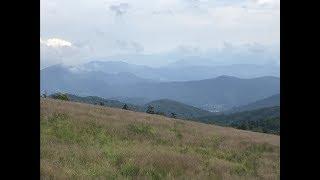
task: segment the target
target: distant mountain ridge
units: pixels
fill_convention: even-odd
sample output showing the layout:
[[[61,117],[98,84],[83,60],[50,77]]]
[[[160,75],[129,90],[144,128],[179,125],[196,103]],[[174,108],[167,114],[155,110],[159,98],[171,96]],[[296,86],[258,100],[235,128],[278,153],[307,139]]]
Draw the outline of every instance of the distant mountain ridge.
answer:
[[[265,98],[274,94],[279,93],[279,78],[273,77],[264,77],[249,79],[243,79],[227,76],[221,76],[216,78],[196,81],[178,82],[149,83],[142,83],[138,85],[133,85],[126,89],[122,89],[118,92],[125,95],[125,96],[138,97],[142,96],[146,98],[155,100],[158,99],[170,99],[194,106],[199,107],[204,104],[223,105],[227,108],[231,108],[233,106],[237,106]]]
[[[241,129],[250,130],[261,132],[268,133],[280,134],[280,106],[275,106],[273,107],[268,107],[251,110],[241,112],[237,112],[229,114],[212,115],[200,117],[196,118],[201,122],[215,124],[225,126],[229,126]]]
[[[214,78],[223,75],[235,76],[241,78],[252,78],[264,76],[273,76],[280,77],[280,72],[279,67],[272,65],[266,65],[244,64],[220,65],[215,66],[184,64],[184,60],[175,62],[171,65],[166,66],[157,68],[140,65],[130,64],[125,62],[119,61],[95,61],[84,64],[79,65],[75,67],[83,70],[92,71],[99,71],[109,73],[129,72],[139,77],[147,77],[154,80],[171,81],[188,81],[206,79]]]
[[[231,113],[245,111],[258,109],[268,107],[276,106],[280,106],[280,94],[276,94],[274,95],[273,95],[264,99],[259,100],[249,104],[233,108],[226,112]]]
[[[280,92],[280,83],[279,78],[270,76],[246,79],[230,76],[220,76],[215,78],[193,81],[185,81],[161,82],[152,80],[148,77],[142,78],[128,72],[119,72],[107,73],[100,71],[91,71],[83,70],[71,67],[67,67],[60,65],[44,68],[40,73],[40,90],[50,93],[63,92],[85,96],[97,96],[109,99],[115,97],[125,97],[129,99],[146,99],[149,101],[161,99],[169,99],[197,107],[210,106],[220,106],[222,110],[237,106],[244,105],[270,96]]]

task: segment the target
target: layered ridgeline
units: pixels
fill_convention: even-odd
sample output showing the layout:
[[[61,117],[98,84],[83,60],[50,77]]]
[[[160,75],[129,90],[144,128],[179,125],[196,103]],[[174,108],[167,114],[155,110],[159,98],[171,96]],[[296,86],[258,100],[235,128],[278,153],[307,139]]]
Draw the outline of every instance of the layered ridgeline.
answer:
[[[53,93],[58,91],[87,96],[92,95],[106,98],[121,97],[125,97],[135,99],[147,99],[151,101],[161,99],[169,99],[198,107],[204,107],[219,106],[223,110],[233,107],[247,104],[270,96],[279,93],[280,85],[279,78],[269,76],[256,78],[244,79],[228,76],[220,76],[216,78],[193,81],[167,82],[160,82],[153,80],[149,77],[140,77],[129,72],[109,73],[101,71],[91,71],[84,69],[76,69],[57,65],[41,70],[41,90],[49,93]]]
[[[211,115],[202,117],[198,117],[198,121],[212,124],[216,124],[224,126],[229,126],[241,129],[254,131],[267,133],[280,134],[280,106],[275,106],[273,107],[267,107],[253,110],[249,111],[238,112],[229,114]]]
[[[241,106],[233,108],[227,111],[226,113],[231,113],[245,111],[253,110],[267,107],[280,106],[280,94],[275,94],[275,95],[268,97],[264,99],[253,102],[246,105]]]
[[[162,116],[94,105],[55,100],[47,98],[40,100],[40,159],[41,167],[40,171],[41,179],[280,179],[280,136],[252,132],[188,121],[169,118]]]
[[[107,99],[95,96],[89,96],[83,97],[71,94],[64,94],[70,102],[71,101],[78,102],[96,105],[111,107],[118,108],[123,108],[126,104],[126,109],[139,112],[146,112],[149,106],[153,107],[154,113],[170,117],[175,116],[176,118],[187,119],[195,119],[195,118],[212,114],[211,112],[204,110],[185,104],[175,101],[167,99],[163,99],[149,102],[143,105],[137,105],[121,102],[120,101]],[[60,93],[51,94],[49,97],[55,99],[62,99],[58,97]]]
[[[216,63],[210,61],[204,64],[200,63],[205,61],[203,59],[195,58],[192,63],[186,59],[180,60],[162,67],[157,67],[157,68],[141,65],[130,64],[125,62],[117,61],[94,61],[76,66],[73,68],[89,71],[98,71],[108,73],[118,73],[125,72],[133,74],[139,77],[147,77],[151,79],[157,80],[172,81],[186,81],[206,79],[217,77],[223,75],[233,76],[243,78],[251,78],[265,76],[273,76],[280,77],[280,72],[279,67],[274,65],[239,64],[223,65],[212,65]]]

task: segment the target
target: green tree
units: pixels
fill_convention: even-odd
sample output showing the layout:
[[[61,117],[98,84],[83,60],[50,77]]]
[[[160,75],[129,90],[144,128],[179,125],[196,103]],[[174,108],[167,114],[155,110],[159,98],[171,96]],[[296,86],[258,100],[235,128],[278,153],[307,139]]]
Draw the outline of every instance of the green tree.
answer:
[[[150,105],[147,107],[147,109],[146,113],[153,114],[155,114],[154,107]]]
[[[52,97],[53,99],[57,99],[62,100],[69,101],[69,98],[66,94],[62,93],[58,92],[60,93],[53,94]]]
[[[124,104],[124,107],[123,105],[122,109],[127,110],[129,109],[127,105],[128,104]]]
[[[47,91],[44,91],[43,96],[45,99],[47,96]]]
[[[171,113],[171,118],[176,118],[177,117],[176,113],[172,112],[174,113]]]

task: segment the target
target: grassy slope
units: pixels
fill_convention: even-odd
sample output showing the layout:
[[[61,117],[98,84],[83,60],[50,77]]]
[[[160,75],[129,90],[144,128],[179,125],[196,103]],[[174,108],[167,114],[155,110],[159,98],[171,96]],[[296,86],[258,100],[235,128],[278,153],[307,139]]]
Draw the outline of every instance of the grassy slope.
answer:
[[[168,118],[161,116],[85,104],[47,99],[41,99],[41,175],[42,179],[51,178],[63,179],[68,178],[81,178],[85,179],[102,177],[104,179],[187,179],[240,179],[279,179],[280,163],[280,153],[279,136],[245,131],[211,125]]]

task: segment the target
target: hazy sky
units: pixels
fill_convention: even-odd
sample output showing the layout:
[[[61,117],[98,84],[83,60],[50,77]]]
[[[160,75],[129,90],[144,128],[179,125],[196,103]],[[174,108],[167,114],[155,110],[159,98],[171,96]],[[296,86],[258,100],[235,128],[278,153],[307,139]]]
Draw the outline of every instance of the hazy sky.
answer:
[[[230,49],[248,49],[240,52],[258,51],[274,57],[279,57],[280,30],[280,0],[129,0],[41,0],[41,35],[40,39],[41,49],[41,67],[45,67],[56,63],[77,64],[85,62],[97,57],[105,57],[122,54],[142,54],[155,55],[173,53],[191,53],[195,56],[199,54],[211,54],[217,50]],[[149,64],[161,64],[160,60],[155,60],[151,58]]]

